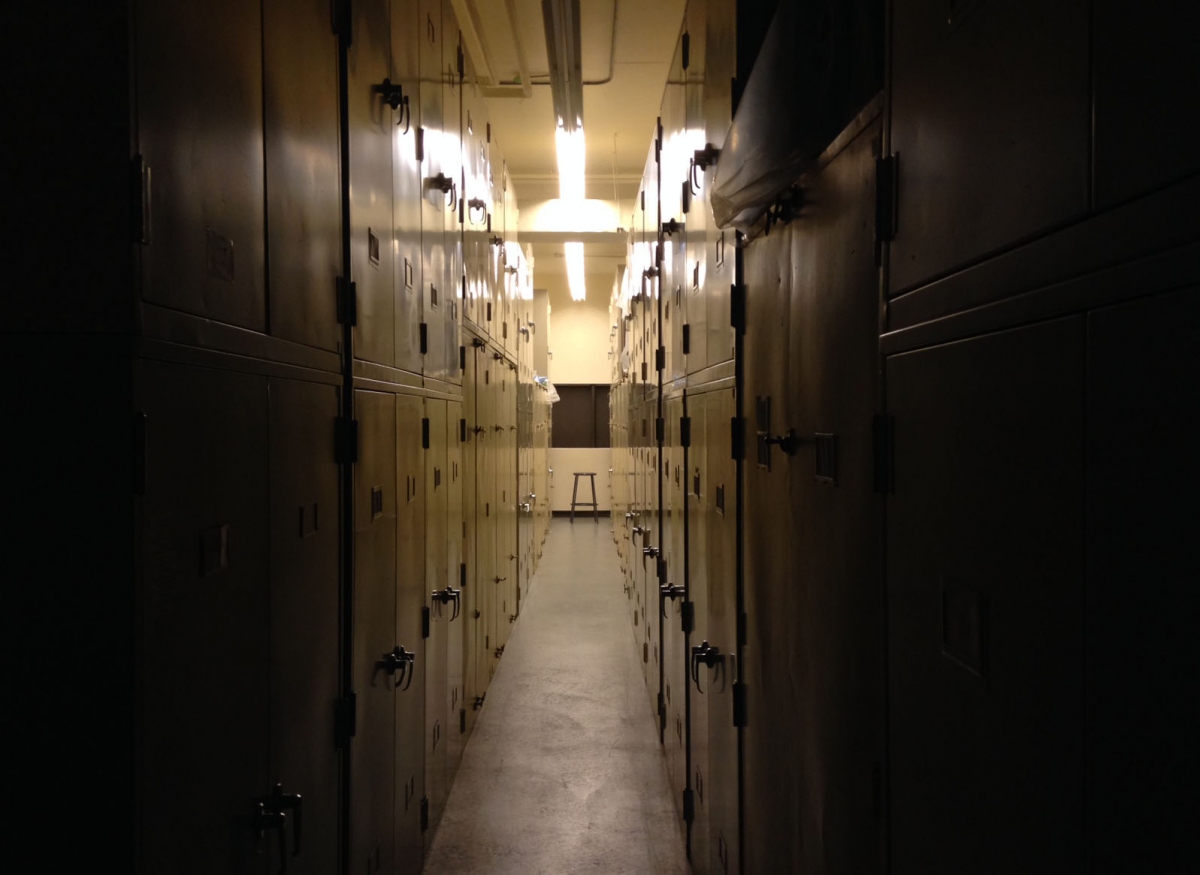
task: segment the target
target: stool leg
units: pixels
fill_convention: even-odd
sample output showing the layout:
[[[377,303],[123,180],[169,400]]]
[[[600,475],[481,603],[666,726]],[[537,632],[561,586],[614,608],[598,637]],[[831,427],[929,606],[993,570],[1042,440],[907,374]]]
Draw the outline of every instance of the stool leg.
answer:
[[[577,496],[578,482],[578,473],[574,477],[573,489],[571,507],[570,520],[573,525],[574,519],[574,515]]]
[[[595,475],[591,474],[589,477],[591,483],[592,501],[594,523],[598,525],[598,502],[595,484]]]

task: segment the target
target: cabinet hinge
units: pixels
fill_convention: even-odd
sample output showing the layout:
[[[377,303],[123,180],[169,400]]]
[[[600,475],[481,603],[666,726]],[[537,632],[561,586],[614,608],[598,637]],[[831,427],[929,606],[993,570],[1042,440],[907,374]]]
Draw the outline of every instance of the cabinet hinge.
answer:
[[[339,464],[355,464],[358,460],[358,424],[356,420],[340,417],[335,420],[335,461]]]
[[[648,379],[648,363],[645,361],[641,361],[641,379],[644,384]]]
[[[348,280],[344,277],[338,277],[336,284],[336,294],[337,318],[339,323],[344,325],[353,326],[357,325],[357,294],[356,283]]]
[[[420,354],[424,355],[428,353],[428,324],[424,322],[419,324],[419,350]]]
[[[467,440],[467,423],[465,418],[461,418],[459,425],[459,439],[460,443],[465,443]]]
[[[486,306],[486,321],[492,321],[492,303],[487,301]]]
[[[486,125],[486,142],[489,143],[491,142],[492,131],[491,126],[489,121]]]
[[[655,439],[658,444],[663,444],[665,439],[665,421],[661,416],[655,419]]]
[[[733,417],[731,420],[731,453],[732,457],[735,461],[744,459],[745,453],[745,446],[743,420],[741,417]]]
[[[738,728],[745,727],[747,723],[747,716],[746,691],[744,683],[736,682],[732,685],[733,701],[733,725]]]
[[[333,15],[333,31],[347,47],[352,45],[352,0],[335,0]]]
[[[133,488],[135,496],[144,496],[146,484],[146,424],[147,418],[145,412],[139,411],[134,414],[133,430],[134,452],[134,467]]]
[[[663,127],[661,117],[658,117],[656,123],[656,135],[654,143],[655,153],[655,162],[661,166],[661,154],[663,142]]]
[[[893,418],[890,414],[876,415],[873,419],[874,493],[891,494],[894,490],[894,425]]]
[[[667,563],[664,557],[659,556],[657,559],[656,567],[658,580],[660,585],[667,585],[668,574]]]
[[[467,721],[466,716],[466,709],[460,709],[459,720],[460,730],[460,734],[466,733],[466,725]]]
[[[426,639],[430,637],[431,627],[431,608],[427,606],[422,609],[422,637]]]
[[[424,138],[425,131],[423,127],[418,126],[415,132],[416,158],[418,163],[423,162],[425,157]]]
[[[730,290],[731,320],[731,326],[739,333],[744,333],[746,329],[746,303],[745,286],[740,284],[732,284]]]
[[[429,801],[428,797],[423,797],[420,804],[420,828],[422,832],[426,832],[429,827]]]
[[[743,612],[738,615],[736,624],[737,628],[737,643],[739,648],[747,645],[748,641],[748,622],[746,613]]]
[[[335,743],[338,749],[343,749],[349,746],[350,740],[356,733],[356,694],[352,692],[347,696],[335,701]]]
[[[682,35],[681,41],[682,43],[681,49],[682,57],[682,69],[686,71],[689,67],[690,57],[690,34],[685,31]]]
[[[465,372],[466,362],[466,350],[465,346],[460,346],[459,355],[459,370]]]
[[[465,562],[460,564],[459,579],[460,585],[460,589],[465,589],[467,585],[467,566]],[[465,522],[464,527],[465,529]]]
[[[655,369],[660,372],[664,370],[665,368],[666,351],[664,346],[660,346],[656,349],[655,358]]]
[[[462,78],[465,74],[465,63],[464,52],[461,43],[457,46],[457,72],[459,77]]]
[[[683,214],[687,215],[690,211],[692,192],[692,181],[690,179],[682,183],[681,210]]]
[[[640,208],[644,213],[646,206],[645,193],[644,189],[639,192],[640,200]]]
[[[688,601],[683,601],[681,608],[681,631],[686,634],[694,631],[695,617],[695,607],[694,602]]]
[[[690,323],[685,323],[682,327],[682,351],[684,355],[690,354]]]
[[[686,824],[694,823],[695,815],[694,790],[690,789],[683,790],[683,818]]]
[[[680,446],[686,448],[691,446],[691,418],[686,416],[680,418]]]
[[[659,719],[660,731],[665,730],[666,724],[666,707],[664,697],[662,692],[657,693],[657,712]]]
[[[141,154],[134,156],[131,167],[132,205],[133,209],[131,230],[134,241],[148,246],[151,241],[151,171]]]
[[[430,421],[428,417],[423,418],[421,423],[422,435],[422,449],[430,449]]]
[[[882,243],[893,240],[897,229],[898,191],[898,155],[893,154],[876,159],[876,205],[875,228],[875,250],[877,265],[882,259]]]

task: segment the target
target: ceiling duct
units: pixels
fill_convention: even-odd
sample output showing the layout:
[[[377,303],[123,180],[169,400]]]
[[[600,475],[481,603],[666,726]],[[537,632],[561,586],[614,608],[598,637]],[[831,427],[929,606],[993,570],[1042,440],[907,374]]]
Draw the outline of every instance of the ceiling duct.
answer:
[[[579,0],[541,0],[554,109],[558,126],[569,134],[583,127],[582,56]]]

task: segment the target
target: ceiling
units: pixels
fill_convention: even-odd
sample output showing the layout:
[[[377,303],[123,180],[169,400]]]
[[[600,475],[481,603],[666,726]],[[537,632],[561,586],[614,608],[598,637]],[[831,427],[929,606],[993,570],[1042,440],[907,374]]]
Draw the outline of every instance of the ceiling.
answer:
[[[580,0],[584,90],[584,127],[587,143],[587,197],[622,201],[621,214],[627,213],[638,190],[674,49],[682,24],[685,0]],[[464,43],[487,95],[493,133],[502,150],[520,203],[558,197],[553,106],[546,75],[548,68],[540,0],[454,0],[464,21]],[[521,74],[522,56],[530,85],[526,85]]]

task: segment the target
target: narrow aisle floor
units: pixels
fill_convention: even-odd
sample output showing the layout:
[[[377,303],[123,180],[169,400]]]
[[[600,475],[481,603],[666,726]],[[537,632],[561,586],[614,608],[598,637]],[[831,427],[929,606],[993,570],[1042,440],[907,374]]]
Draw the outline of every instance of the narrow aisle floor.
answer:
[[[573,524],[564,519],[554,519],[526,607],[512,633],[465,754],[425,867],[427,875],[446,873],[689,873],[683,840],[623,598],[618,558],[608,522],[581,518]]]

